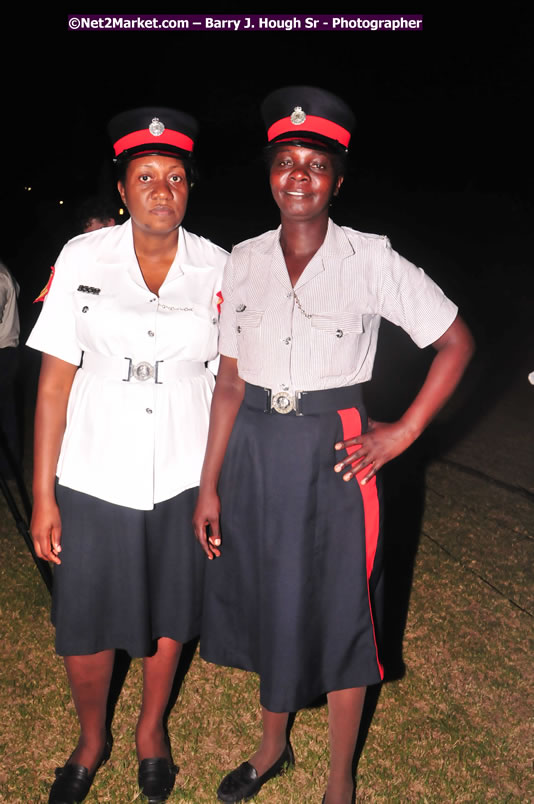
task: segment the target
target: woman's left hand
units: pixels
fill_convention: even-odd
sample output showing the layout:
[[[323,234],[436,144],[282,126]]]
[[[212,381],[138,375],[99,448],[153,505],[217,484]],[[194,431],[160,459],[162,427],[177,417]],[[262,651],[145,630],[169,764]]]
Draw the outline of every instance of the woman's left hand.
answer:
[[[343,472],[343,480],[349,481],[369,466],[369,470],[360,481],[363,485],[373,477],[384,464],[396,457],[407,449],[415,439],[409,432],[407,427],[400,421],[391,423],[376,422],[369,418],[367,432],[360,435],[335,444],[335,450],[348,449],[349,455],[335,465],[333,470],[339,473]]]
[[[352,453],[334,466],[334,470],[339,473],[344,472],[343,479],[347,482],[370,466],[360,481],[363,485],[370,480],[384,464],[396,457],[408,448],[417,438],[445,403],[456,387],[474,351],[474,344],[471,333],[458,315],[445,333],[432,344],[436,352],[425,380],[418,394],[401,419],[392,423],[375,422],[369,418],[367,433],[334,444],[336,450],[345,449]]]

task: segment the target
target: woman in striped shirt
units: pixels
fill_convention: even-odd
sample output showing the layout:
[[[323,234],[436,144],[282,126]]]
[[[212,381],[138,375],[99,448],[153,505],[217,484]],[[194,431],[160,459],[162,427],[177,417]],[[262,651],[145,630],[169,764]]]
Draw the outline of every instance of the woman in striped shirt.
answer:
[[[455,306],[425,274],[394,251],[386,238],[336,226],[329,217],[330,200],[340,191],[353,117],[345,102],[323,90],[309,87],[288,87],[272,93],[262,105],[269,138],[268,153],[271,191],[281,213],[281,228],[235,246],[225,270],[220,341],[221,362],[212,406],[209,437],[194,522],[195,532],[208,558],[201,650],[206,660],[259,673],[264,738],[253,756],[224,778],[217,792],[220,801],[235,802],[253,797],[264,784],[295,761],[287,735],[288,714],[328,694],[331,763],[324,804],[347,804],[355,799],[352,763],[366,687],[383,679],[373,618],[381,584],[381,517],[377,470],[410,446],[453,392],[473,351],[472,339]],[[432,344],[437,351],[421,391],[398,422],[380,423],[367,420],[360,388],[371,376],[381,316],[403,327],[420,348]]]

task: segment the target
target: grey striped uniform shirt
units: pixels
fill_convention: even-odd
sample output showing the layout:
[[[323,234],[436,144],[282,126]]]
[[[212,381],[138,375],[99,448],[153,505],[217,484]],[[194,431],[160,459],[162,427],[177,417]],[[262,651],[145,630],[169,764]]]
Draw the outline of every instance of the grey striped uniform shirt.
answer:
[[[293,291],[279,241],[280,229],[268,232],[235,246],[226,265],[223,283],[219,349],[221,354],[237,359],[239,376],[247,382],[279,391],[317,390],[350,385],[367,381],[371,378],[381,316],[403,328],[420,348],[425,347],[439,338],[454,321],[459,309],[424,272],[392,250],[388,237],[362,233],[346,227],[339,227],[330,220],[325,240],[300,277]]]

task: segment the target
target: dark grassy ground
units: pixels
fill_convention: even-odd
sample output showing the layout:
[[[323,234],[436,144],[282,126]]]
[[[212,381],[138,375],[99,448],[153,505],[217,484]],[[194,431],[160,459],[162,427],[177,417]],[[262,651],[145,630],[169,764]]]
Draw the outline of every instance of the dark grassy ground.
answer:
[[[428,467],[428,490],[404,640],[405,676],[382,686],[359,767],[358,800],[372,802],[528,802],[532,795],[532,662],[534,601],[525,570],[532,565],[534,512],[532,504],[519,507],[512,523],[501,512],[510,508],[510,491],[486,496],[482,505],[478,499],[482,481],[463,477],[459,470],[436,463]],[[1,644],[2,671],[0,689],[3,713],[0,801],[45,802],[54,767],[65,760],[76,738],[76,722],[60,660],[53,653],[47,594],[3,506],[0,541],[4,558],[0,572]],[[196,654],[170,719],[170,733],[176,760],[182,768],[173,801],[212,802],[221,775],[247,755],[261,731],[256,704],[257,682],[255,676],[205,665]],[[284,802],[319,802],[324,789],[328,759],[325,707],[298,713],[292,738],[298,762],[294,771],[263,789],[257,801]],[[137,796],[133,733],[140,692],[140,664],[133,661],[118,703],[114,723],[115,746],[111,762],[98,775],[89,801],[130,802]]]

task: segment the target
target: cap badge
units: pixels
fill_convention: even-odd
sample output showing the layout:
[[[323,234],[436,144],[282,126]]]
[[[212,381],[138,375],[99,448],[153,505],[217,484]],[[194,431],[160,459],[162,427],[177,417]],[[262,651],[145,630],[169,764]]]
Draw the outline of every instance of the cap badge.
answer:
[[[165,126],[156,116],[152,121],[149,126],[149,131],[152,136],[158,137],[162,135],[165,130]]]
[[[305,122],[307,118],[305,113],[301,106],[296,106],[290,117],[290,120],[292,124],[297,126],[301,125]]]

